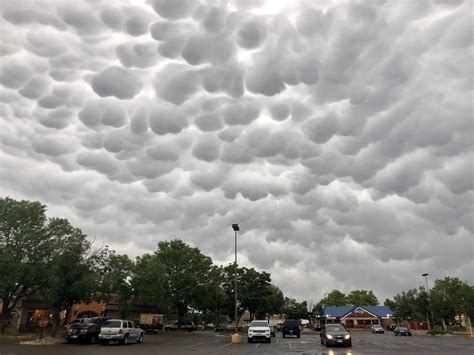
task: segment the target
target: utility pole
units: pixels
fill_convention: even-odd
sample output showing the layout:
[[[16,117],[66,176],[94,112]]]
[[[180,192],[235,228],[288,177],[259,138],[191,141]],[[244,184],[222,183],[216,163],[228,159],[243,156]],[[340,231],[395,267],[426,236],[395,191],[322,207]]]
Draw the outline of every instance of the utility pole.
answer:
[[[238,224],[232,224],[232,227],[235,233],[235,260],[234,283],[235,313],[235,332],[237,335],[238,331],[238,321],[237,300],[237,232],[239,231],[239,227]]]
[[[428,287],[427,276],[430,274],[426,273],[423,273],[422,275],[425,279],[426,290],[429,303],[430,313],[431,313],[432,325],[430,328],[430,329],[434,329],[434,318],[433,314],[431,298],[430,291]]]

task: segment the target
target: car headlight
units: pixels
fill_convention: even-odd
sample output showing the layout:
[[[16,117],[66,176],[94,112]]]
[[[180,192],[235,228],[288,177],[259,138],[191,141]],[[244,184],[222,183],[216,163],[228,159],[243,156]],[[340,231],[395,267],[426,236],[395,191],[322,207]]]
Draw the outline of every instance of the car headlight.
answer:
[[[345,339],[350,339],[351,335],[350,334],[346,334],[348,335],[345,335]]]
[[[334,337],[332,335],[328,334],[325,336],[329,339],[332,339]]]

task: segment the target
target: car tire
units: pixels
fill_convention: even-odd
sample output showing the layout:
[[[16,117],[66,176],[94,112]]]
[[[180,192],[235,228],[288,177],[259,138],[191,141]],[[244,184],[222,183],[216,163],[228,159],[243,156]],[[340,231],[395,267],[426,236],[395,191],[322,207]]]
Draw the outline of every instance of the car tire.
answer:
[[[267,339],[267,343],[271,343],[271,337]]]
[[[139,337],[137,339],[137,344],[141,344],[143,341],[143,333],[140,333]]]

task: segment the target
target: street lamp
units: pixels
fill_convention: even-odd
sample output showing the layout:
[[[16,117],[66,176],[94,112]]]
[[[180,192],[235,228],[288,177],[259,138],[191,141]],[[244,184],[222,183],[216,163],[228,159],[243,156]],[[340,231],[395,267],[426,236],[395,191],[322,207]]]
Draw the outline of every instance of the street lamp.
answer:
[[[434,329],[434,318],[432,308],[431,298],[430,293],[428,286],[427,277],[429,274],[427,273],[423,273],[422,275],[425,279],[426,290],[429,303],[429,306],[431,315],[432,323],[432,327],[429,327]]]
[[[235,332],[237,335],[238,331],[238,322],[237,301],[237,233],[239,230],[239,225],[237,224],[232,224],[232,227],[235,233],[235,265],[234,286],[235,306]]]

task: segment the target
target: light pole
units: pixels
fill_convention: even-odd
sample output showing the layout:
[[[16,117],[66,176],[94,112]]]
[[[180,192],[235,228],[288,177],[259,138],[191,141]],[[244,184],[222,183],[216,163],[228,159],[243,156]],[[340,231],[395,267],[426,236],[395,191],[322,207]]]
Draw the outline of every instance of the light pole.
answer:
[[[237,232],[239,231],[239,227],[238,224],[232,224],[232,227],[235,233],[235,263],[234,286],[235,306],[235,332],[237,335],[238,331],[238,322],[237,301]]]
[[[429,328],[434,329],[434,318],[432,309],[432,305],[430,293],[428,286],[427,277],[430,274],[426,273],[423,273],[422,275],[425,279],[426,290],[429,303],[430,312],[431,314],[432,324],[433,325]]]

